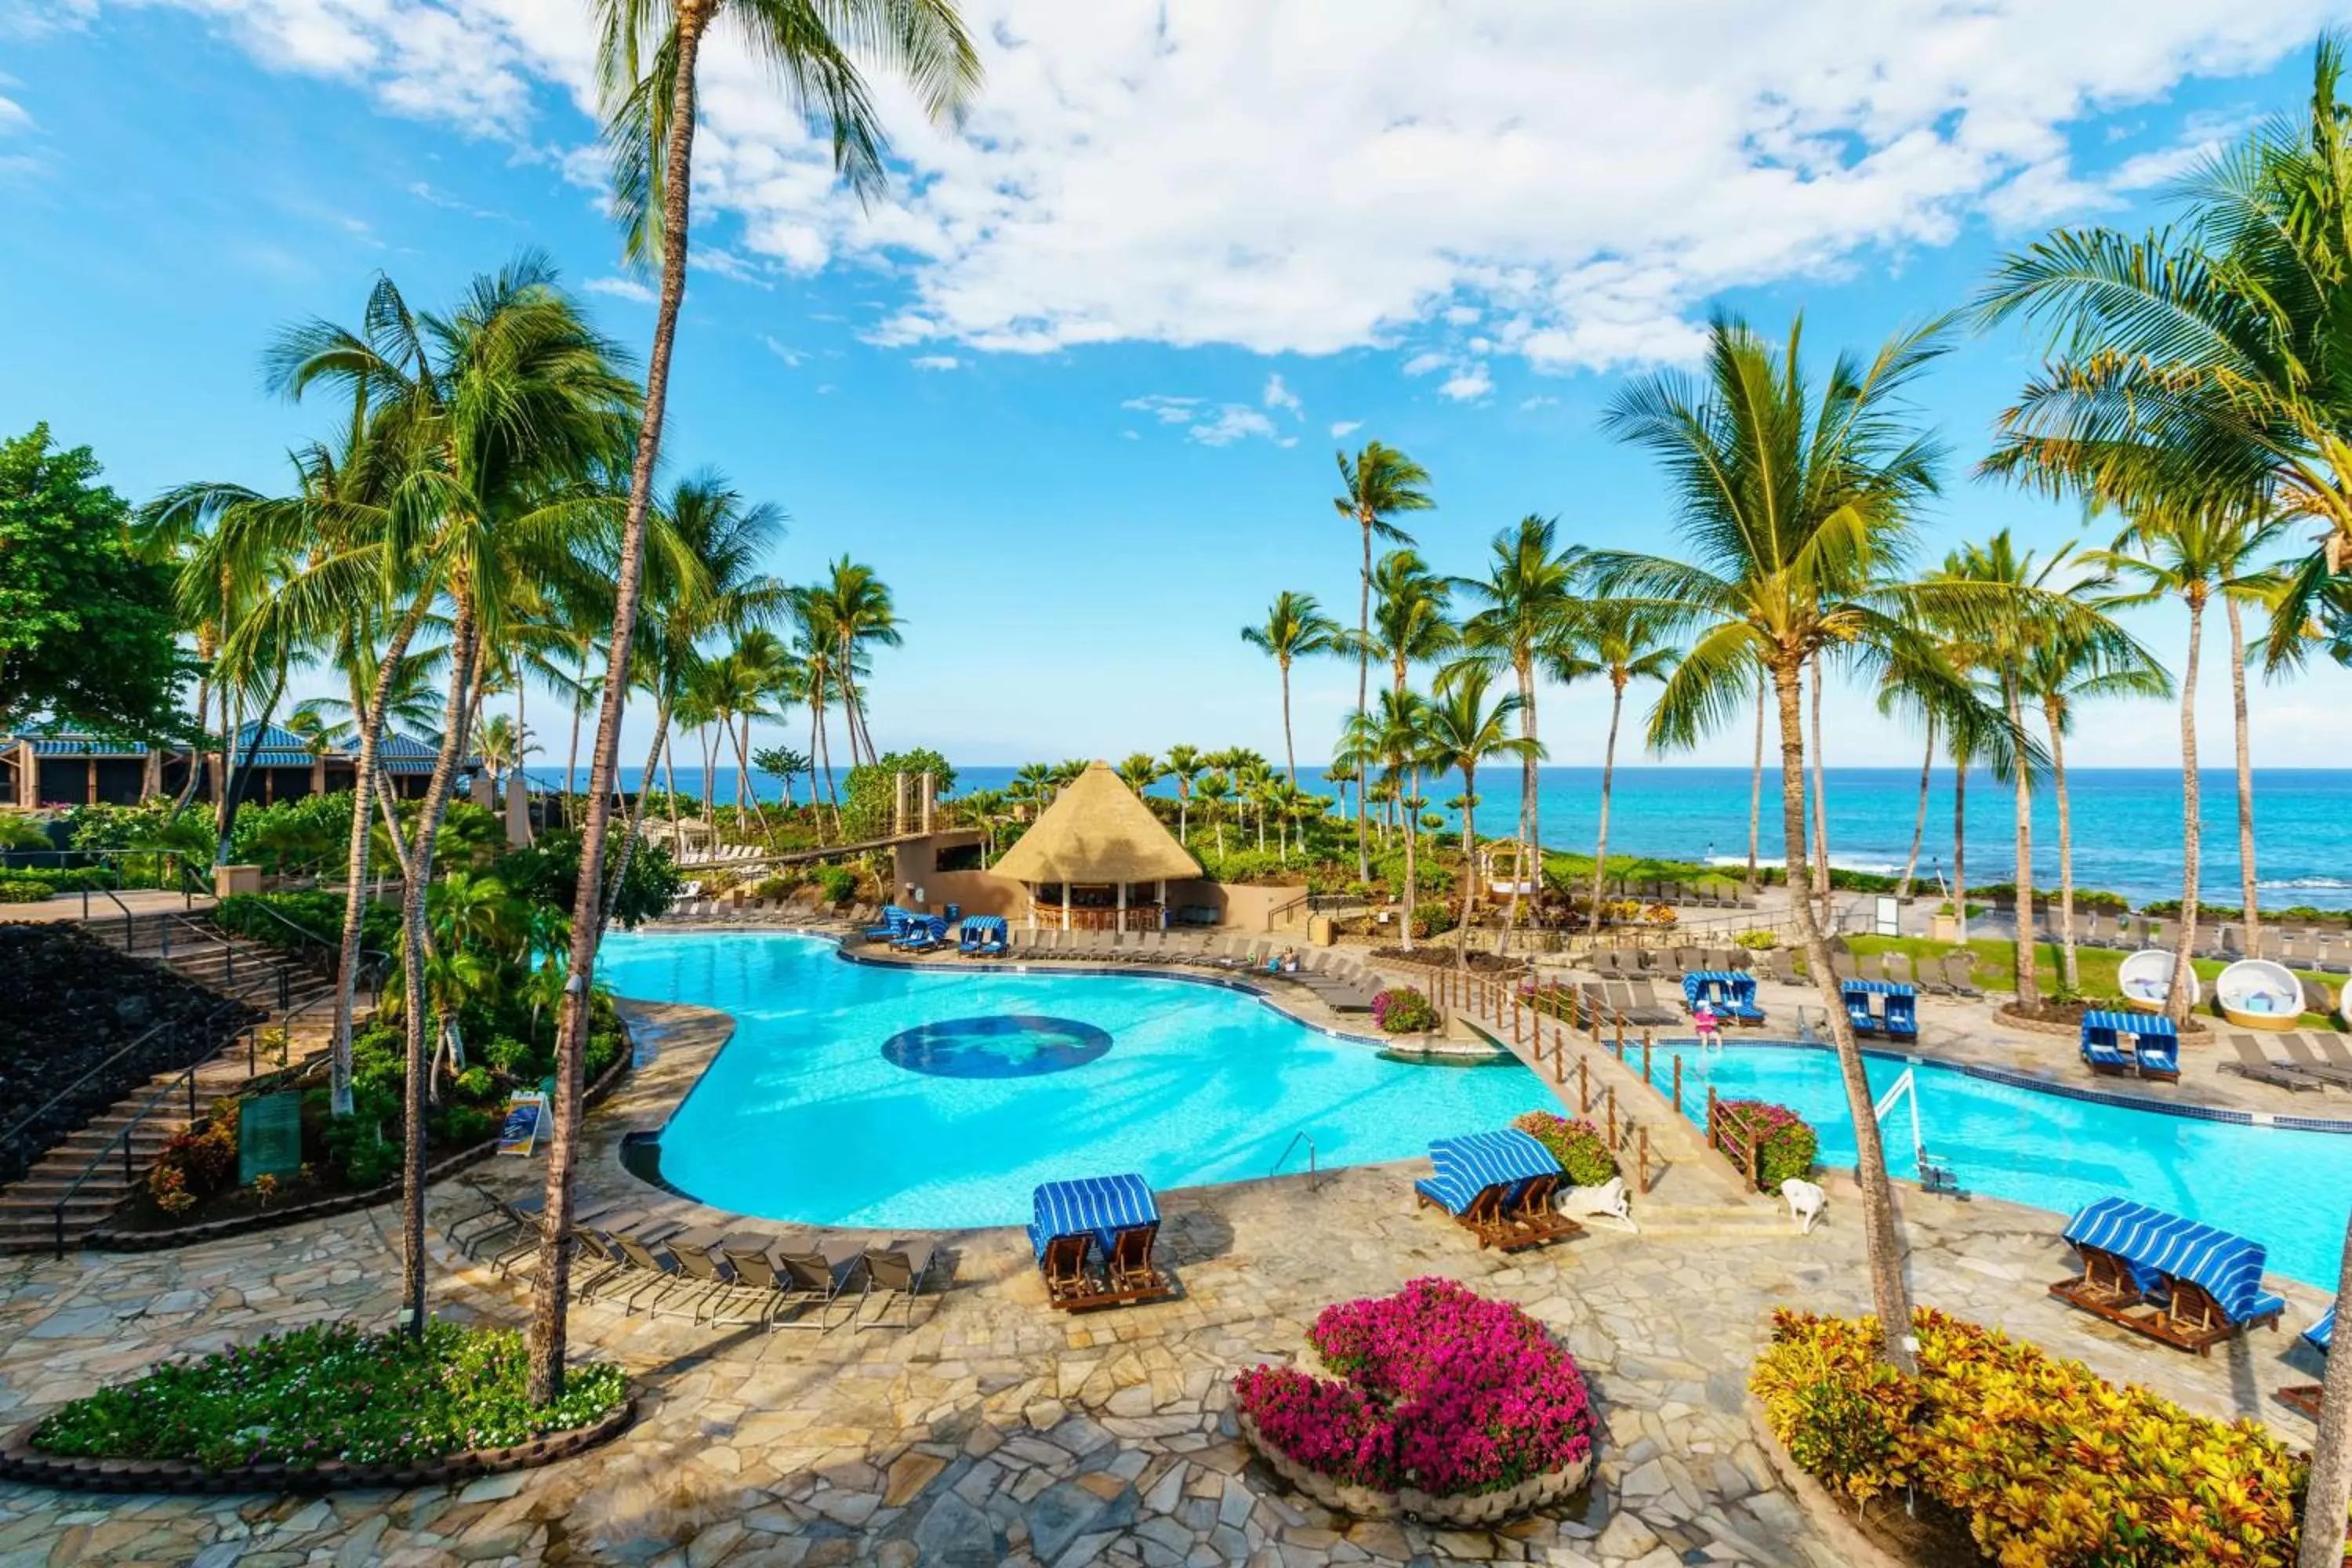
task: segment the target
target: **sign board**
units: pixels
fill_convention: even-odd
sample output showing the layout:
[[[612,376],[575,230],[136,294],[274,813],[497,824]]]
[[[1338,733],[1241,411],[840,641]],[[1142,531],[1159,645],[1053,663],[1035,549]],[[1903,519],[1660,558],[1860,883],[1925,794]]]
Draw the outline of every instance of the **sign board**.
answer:
[[[1874,899],[1874,934],[1885,937],[1897,937],[1902,934],[1900,927],[1900,902],[1895,897],[1881,894]]]
[[[239,1184],[249,1184],[263,1174],[278,1177],[295,1174],[301,1165],[300,1114],[302,1093],[297,1089],[242,1099],[238,1114]]]
[[[540,1092],[515,1094],[509,1100],[497,1151],[499,1154],[530,1155],[544,1126],[548,1110],[548,1098]]]

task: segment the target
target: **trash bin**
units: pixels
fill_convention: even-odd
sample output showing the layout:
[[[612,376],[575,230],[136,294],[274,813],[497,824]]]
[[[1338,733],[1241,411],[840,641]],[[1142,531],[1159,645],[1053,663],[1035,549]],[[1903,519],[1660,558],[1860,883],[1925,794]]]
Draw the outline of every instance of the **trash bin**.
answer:
[[[1334,944],[1335,937],[1333,919],[1329,915],[1316,914],[1309,917],[1307,926],[1307,942],[1310,946],[1328,947]]]

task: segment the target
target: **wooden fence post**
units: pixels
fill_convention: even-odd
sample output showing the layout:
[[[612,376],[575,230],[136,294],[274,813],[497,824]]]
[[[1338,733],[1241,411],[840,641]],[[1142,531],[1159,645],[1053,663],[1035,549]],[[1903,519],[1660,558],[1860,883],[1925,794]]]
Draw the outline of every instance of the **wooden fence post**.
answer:
[[[1682,1111],[1682,1058],[1678,1051],[1673,1060],[1673,1104],[1675,1114],[1679,1116]]]
[[[1578,1063],[1580,1115],[1589,1115],[1591,1109],[1588,1058],[1580,1055]]]
[[[1617,1125],[1617,1110],[1615,1102],[1613,1085],[1608,1088],[1606,1106],[1606,1135],[1608,1145],[1613,1153],[1619,1147]]]
[[[1645,1030],[1642,1041],[1642,1073],[1645,1084],[1654,1087],[1652,1079],[1652,1060],[1653,1040],[1650,1031]]]
[[[1640,1191],[1645,1194],[1650,1189],[1649,1167],[1650,1163],[1649,1136],[1647,1128],[1645,1124],[1638,1130],[1638,1156],[1637,1168]]]

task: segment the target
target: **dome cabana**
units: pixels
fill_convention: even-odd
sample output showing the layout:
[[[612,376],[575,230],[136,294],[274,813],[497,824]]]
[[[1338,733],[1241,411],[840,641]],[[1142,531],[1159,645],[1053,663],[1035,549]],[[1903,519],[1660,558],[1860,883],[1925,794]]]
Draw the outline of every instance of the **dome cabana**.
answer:
[[[1032,929],[1042,923],[1066,930],[1156,930],[1163,924],[1167,882],[1201,878],[1200,865],[1107,763],[1097,761],[1066,787],[990,869],[996,875],[1025,885]]]

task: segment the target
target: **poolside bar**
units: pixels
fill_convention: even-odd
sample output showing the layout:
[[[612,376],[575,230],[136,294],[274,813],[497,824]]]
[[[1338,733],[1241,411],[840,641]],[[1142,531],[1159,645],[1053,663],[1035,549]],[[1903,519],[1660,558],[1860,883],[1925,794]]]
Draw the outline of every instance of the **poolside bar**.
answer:
[[[1067,931],[1139,931],[1162,928],[1168,919],[1167,885],[1170,880],[1197,879],[1203,873],[1198,864],[1137,795],[1105,763],[1096,762],[1065,789],[992,868],[995,874],[1024,884],[1031,930],[1042,924]]]

